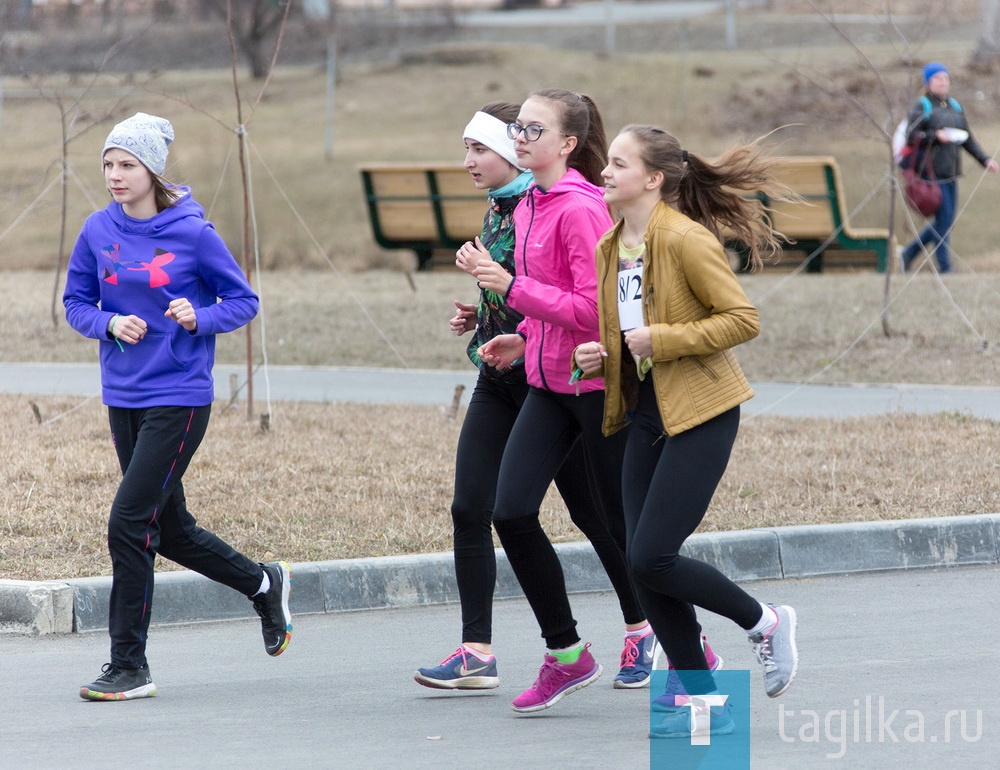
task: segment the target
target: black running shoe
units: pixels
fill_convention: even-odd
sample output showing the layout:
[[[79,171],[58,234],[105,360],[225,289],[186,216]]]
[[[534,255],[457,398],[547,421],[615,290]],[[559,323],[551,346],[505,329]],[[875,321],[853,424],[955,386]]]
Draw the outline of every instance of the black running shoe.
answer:
[[[140,698],[153,697],[157,693],[156,686],[152,681],[148,665],[138,669],[127,669],[119,667],[112,663],[108,663],[103,666],[101,675],[92,683],[81,687],[80,692],[81,698],[96,701],[119,701]]]
[[[280,561],[261,565],[268,575],[271,583],[269,590],[265,594],[251,597],[255,611],[261,618],[263,638],[266,652],[272,656],[278,656],[288,647],[292,634],[292,622],[288,603],[290,591],[292,574],[287,563]]]

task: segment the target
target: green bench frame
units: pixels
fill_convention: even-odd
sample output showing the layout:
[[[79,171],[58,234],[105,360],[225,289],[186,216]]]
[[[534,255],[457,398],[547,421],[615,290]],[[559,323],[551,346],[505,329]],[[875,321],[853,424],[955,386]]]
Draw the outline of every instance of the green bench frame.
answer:
[[[417,254],[419,270],[431,269],[435,261],[435,252],[448,250],[447,258],[442,257],[441,262],[454,262],[454,251],[466,242],[480,235],[488,203],[486,193],[475,189],[468,171],[463,166],[452,163],[428,164],[371,163],[359,167],[369,218],[376,243],[384,249],[411,249]]]
[[[480,234],[487,205],[486,195],[474,188],[467,169],[456,163],[368,163],[359,167],[369,217],[375,241],[384,249],[411,249],[417,254],[419,270],[428,270],[435,264],[435,252],[448,251],[438,262],[451,263],[458,247]],[[888,229],[853,228],[848,221],[841,175],[836,159],[829,156],[790,156],[780,168],[776,176],[802,197],[801,202],[788,203],[759,196],[772,223],[786,238],[780,264],[789,264],[791,252],[803,252],[803,259],[817,251],[805,268],[811,273],[830,268],[886,269],[889,251]],[[726,237],[726,245],[738,254],[742,268],[746,268],[746,247],[733,237]]]
[[[826,268],[861,268],[885,272],[889,250],[889,234],[886,228],[853,228],[848,219],[840,169],[835,158],[828,156],[789,156],[775,176],[802,197],[801,202],[791,203],[773,200],[763,195],[758,196],[772,225],[786,237],[780,263],[786,263],[787,251],[802,252],[802,260],[813,255],[806,267],[807,272],[821,272]],[[725,244],[739,255],[742,270],[747,268],[745,245],[728,236]]]

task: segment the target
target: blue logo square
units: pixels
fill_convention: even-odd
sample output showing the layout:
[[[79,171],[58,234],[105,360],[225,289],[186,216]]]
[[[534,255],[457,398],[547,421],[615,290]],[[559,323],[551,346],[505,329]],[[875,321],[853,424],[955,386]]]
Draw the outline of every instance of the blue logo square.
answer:
[[[688,678],[688,673],[700,679],[706,672],[680,672],[657,670],[652,675],[650,691],[650,770],[750,770],[750,670],[717,671],[712,673],[719,696],[698,696],[676,695],[672,706],[661,699],[667,692],[676,693],[678,682]]]

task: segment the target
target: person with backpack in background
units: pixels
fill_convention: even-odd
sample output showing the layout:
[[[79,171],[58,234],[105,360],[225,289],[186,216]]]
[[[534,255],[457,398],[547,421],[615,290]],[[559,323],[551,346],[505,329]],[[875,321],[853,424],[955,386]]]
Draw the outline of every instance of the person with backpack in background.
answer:
[[[932,175],[941,190],[941,202],[933,219],[900,253],[901,268],[907,271],[922,251],[934,252],[940,273],[951,273],[950,238],[957,209],[957,180],[961,173],[961,149],[965,150],[991,173],[997,173],[998,165],[982,148],[971,133],[965,113],[958,101],[949,96],[951,75],[945,65],[938,62],[930,62],[923,68],[923,75],[926,91],[913,105],[907,119],[907,144],[914,149],[902,162],[930,179]]]

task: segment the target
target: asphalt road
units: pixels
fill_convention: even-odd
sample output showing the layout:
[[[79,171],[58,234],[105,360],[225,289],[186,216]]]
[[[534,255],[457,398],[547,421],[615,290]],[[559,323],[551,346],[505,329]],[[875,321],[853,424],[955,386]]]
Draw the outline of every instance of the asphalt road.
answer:
[[[571,597],[581,633],[607,670],[601,680],[534,717],[515,715],[508,702],[535,678],[543,646],[524,600],[498,602],[494,634],[501,684],[497,690],[474,694],[439,692],[420,687],[411,680],[415,667],[436,663],[456,646],[459,627],[457,606],[297,617],[289,651],[276,660],[265,656],[256,622],[236,622],[153,628],[148,651],[158,697],[132,702],[91,704],[77,697],[79,686],[95,677],[108,652],[105,633],[34,637],[0,636],[0,677],[5,689],[0,721],[0,767],[25,769],[110,766],[157,768],[509,768],[514,767],[649,768],[648,691],[619,691],[610,686],[621,645],[621,620],[612,594],[588,594]],[[729,669],[750,669],[751,702],[736,708],[749,723],[751,768],[809,770],[813,768],[994,768],[1000,751],[1000,693],[995,686],[1000,654],[992,641],[1000,636],[1000,616],[994,609],[1000,571],[990,566],[870,574],[747,584],[760,599],[792,604],[799,614],[800,670],[793,687],[777,701],[763,695],[759,671],[742,632],[727,621],[702,612],[703,627]]]

